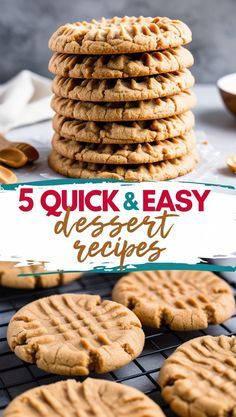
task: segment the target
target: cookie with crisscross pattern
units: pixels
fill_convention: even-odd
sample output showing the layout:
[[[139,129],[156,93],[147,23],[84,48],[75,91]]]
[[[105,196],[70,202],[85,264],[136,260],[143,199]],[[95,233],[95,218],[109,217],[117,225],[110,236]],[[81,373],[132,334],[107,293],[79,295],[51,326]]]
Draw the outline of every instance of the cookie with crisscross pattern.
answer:
[[[56,383],[35,388],[22,394],[14,400],[7,408],[4,413],[4,417],[47,417],[51,416],[58,417],[83,417],[148,417],[164,417],[163,413],[158,405],[140,391],[126,385],[100,379],[95,379],[87,378],[83,383],[73,380],[61,381]]]
[[[109,79],[105,80],[85,79],[75,79],[56,76],[53,81],[52,88],[53,92],[58,96],[75,100],[98,102],[111,102],[130,101],[147,100],[155,98],[172,96],[173,95],[191,88],[194,84],[194,78],[188,69],[184,69],[180,71],[147,77],[143,77],[124,79]]]
[[[53,135],[52,145],[53,149],[61,155],[65,157],[79,161],[100,164],[134,164],[153,163],[181,157],[185,155],[195,147],[195,134],[192,132],[187,132],[183,135],[178,137],[164,140],[157,143],[132,144],[122,145],[84,143],[64,138],[56,134]]]
[[[150,121],[118,122],[110,123],[88,122],[64,117],[56,114],[53,119],[53,128],[62,137],[80,142],[111,144],[126,144],[139,143],[158,142],[169,138],[173,138],[181,135],[191,130],[194,126],[194,114],[190,111],[167,118]]]
[[[195,150],[190,151],[185,155],[181,157],[149,164],[138,164],[118,165],[98,164],[82,162],[61,156],[59,153],[54,150],[49,154],[49,166],[55,171],[62,175],[74,178],[107,178],[125,181],[160,181],[172,179],[184,175],[193,170],[198,162],[198,156]]]
[[[127,364],[141,353],[144,343],[144,336],[139,319],[125,307],[112,301],[103,300],[98,296],[82,294],[65,294],[52,296],[35,301],[25,306],[14,315],[9,324],[7,338],[10,347],[20,359],[30,363],[34,363],[40,368],[46,371],[63,375],[86,375],[93,371],[101,373],[113,370]]]
[[[120,279],[113,290],[113,300],[119,302],[128,307],[138,316],[142,323],[148,325],[159,328],[163,324],[168,325],[171,329],[178,330],[189,330],[206,328],[210,324],[216,324],[221,323],[230,317],[235,312],[235,303],[232,291],[228,284],[223,280],[211,272],[205,271],[145,271],[131,273]]]
[[[191,42],[192,36],[191,32],[187,25],[178,20],[172,20],[166,17],[130,17],[126,16],[122,18],[116,16],[111,19],[102,18],[100,21],[94,19],[89,22],[81,22],[69,23],[59,27],[49,40],[49,46],[53,51],[61,53],[78,54],[115,54],[141,52],[161,50],[184,45]]]
[[[182,345],[164,362],[159,375],[159,382],[162,395],[171,408],[181,417],[195,417],[199,416],[204,417],[215,416],[213,417],[236,416],[236,336],[229,337],[223,335],[218,337],[208,336],[204,336],[190,340]]]
[[[195,105],[196,101],[195,95],[189,90],[184,91],[172,96],[149,100],[121,102],[99,102],[95,103],[91,102],[74,100],[54,95],[51,102],[52,109],[57,113],[65,117],[87,121],[99,121],[104,122],[127,121],[152,120],[174,116],[191,109]]]
[[[193,57],[191,53],[188,49],[182,47],[165,50],[139,54],[121,55],[102,55],[98,56],[84,55],[72,55],[55,53],[50,60],[49,65],[49,71],[56,75],[62,76],[63,77],[93,79],[108,79],[147,76],[151,75],[171,72],[180,70],[184,68],[190,68],[193,64]]]
[[[108,79],[146,76],[176,71],[193,66],[193,57],[190,51],[182,47],[165,50],[139,54],[121,55],[102,55],[98,56],[84,55],[72,55],[55,53],[50,60],[49,65],[49,71],[56,75],[62,76],[63,77],[93,79]]]

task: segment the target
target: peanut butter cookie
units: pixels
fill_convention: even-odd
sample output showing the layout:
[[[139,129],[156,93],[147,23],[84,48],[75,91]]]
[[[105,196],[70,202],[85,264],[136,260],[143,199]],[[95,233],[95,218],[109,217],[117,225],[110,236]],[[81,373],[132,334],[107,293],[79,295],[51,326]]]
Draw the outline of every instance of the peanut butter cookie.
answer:
[[[106,122],[121,121],[133,121],[158,119],[177,115],[191,109],[195,105],[196,101],[194,94],[189,90],[169,97],[142,101],[103,103],[97,103],[82,101],[78,101],[60,97],[54,95],[51,102],[52,108],[55,112],[65,117],[87,121],[99,121]]]
[[[193,64],[193,57],[190,51],[182,47],[179,47],[161,51],[147,52],[141,54],[88,56],[84,55],[72,55],[55,53],[50,60],[49,65],[49,71],[56,75],[63,77],[78,78],[108,79],[146,76],[176,71],[191,67]]]
[[[149,181],[153,180],[157,181],[168,180],[184,175],[193,170],[198,162],[198,157],[194,149],[182,157],[151,164],[123,165],[105,165],[88,163],[76,161],[62,156],[53,150],[49,156],[49,166],[55,171],[62,175],[74,178],[108,178],[117,180],[134,181]]]
[[[236,336],[229,337],[224,335],[216,337],[206,336],[196,338],[187,342],[182,345],[164,362],[159,375],[159,382],[161,389],[162,396],[172,409],[176,413],[181,417],[207,417],[212,416],[216,417],[231,416],[236,416]]]
[[[183,330],[204,329],[210,324],[215,324],[222,323],[234,313],[235,309],[235,303],[232,291],[228,284],[211,272],[191,271],[149,271],[145,272],[135,272],[127,275],[120,279],[113,289],[112,299],[130,308],[139,318],[143,324],[159,328],[164,323],[174,330]]]
[[[60,273],[46,274],[42,266],[37,266],[35,265],[23,267],[15,267],[15,262],[0,262],[0,285],[7,287],[19,289],[49,288],[58,286],[63,285],[80,278],[82,273]],[[36,274],[38,275],[26,276],[17,276],[20,274]],[[43,271],[44,274],[40,275]]]
[[[172,20],[166,17],[128,17],[126,16],[122,18],[116,16],[111,19],[102,18],[98,21],[94,19],[89,22],[81,22],[69,23],[59,27],[49,40],[49,48],[55,52],[73,54],[118,54],[150,51],[167,49],[187,44],[192,41],[192,35],[190,30],[187,25],[178,20]]]
[[[157,143],[132,144],[126,145],[87,144],[68,139],[61,137],[57,134],[54,134],[52,142],[52,148],[64,157],[80,161],[101,164],[133,164],[152,163],[180,157],[186,154],[194,148],[196,142],[195,138],[195,134],[191,131],[179,137],[164,140]]]
[[[128,364],[141,353],[144,343],[144,334],[141,328],[141,324],[137,316],[125,307],[112,301],[104,301],[98,296],[82,294],[63,294],[40,299],[25,306],[14,315],[8,327],[7,337],[10,348],[21,359],[27,362],[36,364],[40,369],[62,375],[87,375],[93,371],[100,373],[108,372]]]
[[[74,380],[61,381],[53,384],[38,387],[25,392],[12,401],[5,411],[2,417],[47,417],[51,416],[56,417],[73,417],[77,416],[90,417],[164,417],[163,413],[158,405],[145,395],[139,391],[129,386],[105,380],[88,378],[81,383]]]
[[[167,118],[148,121],[103,123],[101,122],[88,122],[67,118],[56,114],[53,119],[53,128],[59,135],[67,139],[71,139],[79,142],[111,144],[126,144],[139,143],[158,142],[169,138],[173,138],[184,134],[193,128],[195,123],[193,113],[190,111]]]
[[[100,102],[110,102],[131,101],[148,100],[161,97],[168,97],[191,88],[194,84],[194,78],[188,69],[183,69],[183,70],[170,73],[153,76],[136,78],[122,79],[94,80],[96,79],[79,79],[67,78],[56,76],[53,81],[52,87],[52,91],[58,96],[74,100]]]

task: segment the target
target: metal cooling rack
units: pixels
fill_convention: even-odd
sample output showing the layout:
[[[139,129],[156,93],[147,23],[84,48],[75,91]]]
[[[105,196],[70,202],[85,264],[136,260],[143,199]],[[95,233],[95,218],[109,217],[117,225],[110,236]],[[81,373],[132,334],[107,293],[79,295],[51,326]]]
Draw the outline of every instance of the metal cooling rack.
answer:
[[[37,386],[55,382],[64,378],[63,377],[52,375],[38,369],[35,365],[31,365],[24,363],[15,356],[9,349],[6,339],[6,332],[8,323],[14,313],[24,305],[38,298],[54,294],[58,294],[66,292],[82,292],[98,294],[102,297],[108,299],[111,297],[111,290],[120,275],[116,274],[111,275],[105,274],[90,274],[77,281],[66,286],[55,289],[47,290],[24,291],[5,289],[0,286],[0,417],[4,409],[12,399],[21,393]],[[148,395],[161,406],[168,417],[173,417],[175,416],[161,398],[160,391],[156,381],[161,366],[164,360],[182,343],[190,339],[207,334],[214,335],[229,335],[236,334],[236,314],[222,325],[209,326],[207,330],[187,332],[177,332],[171,331],[166,327],[157,330],[149,328],[145,328],[146,339],[144,351],[138,358],[128,365],[116,371],[101,375],[90,375],[98,378],[102,378],[133,386]],[[233,286],[236,295],[236,282]],[[76,378],[82,380],[85,378]]]

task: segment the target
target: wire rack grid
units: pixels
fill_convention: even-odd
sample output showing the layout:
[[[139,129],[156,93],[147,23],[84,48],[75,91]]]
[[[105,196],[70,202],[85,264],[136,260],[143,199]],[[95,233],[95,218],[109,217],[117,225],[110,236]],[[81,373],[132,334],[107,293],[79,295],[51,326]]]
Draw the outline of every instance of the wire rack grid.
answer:
[[[11,318],[19,308],[36,299],[53,294],[66,293],[64,292],[99,294],[103,299],[111,299],[111,291],[120,274],[90,274],[84,276],[79,280],[68,285],[54,289],[28,291],[14,290],[7,289],[0,287],[0,417],[4,409],[13,398],[25,391],[34,387],[54,382],[63,379],[63,377],[52,375],[40,370],[34,365],[24,363],[11,352],[7,344],[6,335],[7,326]],[[131,386],[135,387],[151,397],[156,402],[161,406],[167,417],[174,417],[175,415],[164,402],[161,397],[157,379],[160,368],[164,361],[176,348],[187,340],[207,334],[214,335],[231,335],[236,334],[236,314],[222,325],[209,326],[206,330],[185,332],[175,332],[166,327],[159,329],[144,328],[146,337],[144,350],[138,358],[125,367],[103,375],[90,375],[93,377],[106,379]],[[236,296],[236,283],[232,285]],[[76,378],[81,381],[83,378]]]

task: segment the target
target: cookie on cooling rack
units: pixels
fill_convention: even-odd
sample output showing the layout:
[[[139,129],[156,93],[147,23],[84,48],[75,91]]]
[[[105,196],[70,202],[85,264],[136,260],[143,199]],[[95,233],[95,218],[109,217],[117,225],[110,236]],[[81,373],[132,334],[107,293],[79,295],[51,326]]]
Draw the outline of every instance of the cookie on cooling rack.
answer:
[[[0,286],[11,288],[20,289],[50,288],[62,285],[67,284],[72,281],[76,280],[80,278],[82,274],[80,273],[59,273],[45,274],[45,269],[41,266],[34,265],[23,267],[17,267],[15,262],[0,262]],[[19,274],[36,274],[38,275],[24,276],[19,276]]]
[[[61,295],[55,295],[37,300],[23,307],[13,316],[8,326],[7,337],[10,348],[21,359],[27,362],[36,364],[40,369],[62,375],[87,375],[91,372],[104,373],[121,367],[129,363],[141,353],[144,345],[144,336],[139,319],[128,309],[120,304],[106,300],[101,300],[100,296],[81,294],[65,294]]]
[[[233,315],[235,308],[234,296],[230,287],[225,281],[214,274],[210,272],[194,271],[147,271],[143,272],[134,272],[127,275],[120,279],[114,288],[112,297],[114,301],[121,303],[131,309],[139,318],[143,324],[159,328],[164,323],[174,330],[190,330],[206,328],[210,324],[216,324],[221,323]]]
[[[188,341],[182,345],[164,362],[159,375],[159,381],[162,396],[172,409],[176,413],[181,417],[196,416],[207,417],[211,416],[218,417],[236,415],[236,391],[235,387],[236,381],[236,336],[227,337],[222,335],[217,337],[209,336],[205,336]]]
[[[56,383],[32,389],[22,394],[11,402],[4,412],[3,417],[40,417],[51,416],[60,417],[64,416],[69,417],[81,416],[86,417],[96,416],[109,417],[122,417],[165,417],[160,407],[144,394],[136,389],[125,385],[109,381],[87,378],[83,383],[73,380],[61,381]]]

